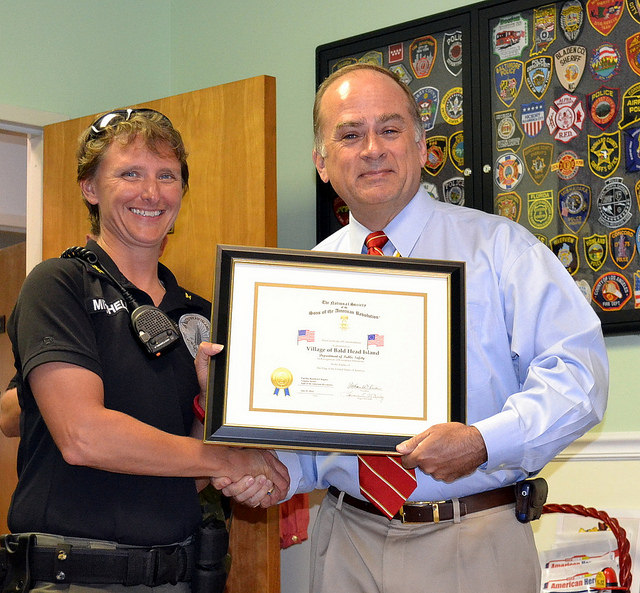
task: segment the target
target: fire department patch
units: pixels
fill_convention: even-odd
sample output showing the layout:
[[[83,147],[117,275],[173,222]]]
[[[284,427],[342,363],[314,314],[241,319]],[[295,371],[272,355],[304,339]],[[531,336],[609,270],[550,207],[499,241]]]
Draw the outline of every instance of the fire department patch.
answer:
[[[622,15],[624,7],[624,0],[587,0],[586,8],[589,21],[594,29],[602,35],[607,36],[612,31],[619,21]]]
[[[626,48],[626,55],[628,63],[635,73],[640,76],[640,32],[628,37],[625,44]]]
[[[532,192],[527,194],[527,209],[529,225],[534,229],[543,229],[547,227],[553,219],[553,190],[545,190],[538,192]]]
[[[443,191],[444,201],[453,204],[462,206],[464,203],[464,177],[455,177],[444,181],[442,185]]]
[[[600,214],[598,220],[599,223],[609,228],[618,228],[625,224],[632,216],[631,199],[630,191],[624,183],[621,177],[607,179],[598,197],[597,204],[598,210]]]
[[[499,215],[506,217],[515,222],[519,222],[521,211],[521,197],[515,192],[499,193],[495,199],[495,212]]]
[[[336,218],[342,227],[349,223],[349,209],[346,203],[339,196],[335,196],[333,200],[333,211]]]
[[[628,129],[624,131],[626,171],[630,173],[635,173],[640,172],[640,128],[635,128],[631,129]],[[640,207],[640,200],[639,202],[639,209]]]
[[[570,234],[563,234],[555,237],[550,240],[550,247],[568,272],[573,276],[579,268],[579,256],[577,247],[578,243],[578,237]]]
[[[505,106],[510,107],[518,95],[522,86],[524,63],[519,60],[510,60],[495,65],[494,81],[496,92],[499,98]]]
[[[604,274],[597,279],[592,290],[592,298],[600,307],[604,311],[614,311],[622,309],[629,300],[631,296],[631,287],[629,282],[626,277],[619,273],[615,272],[610,272]]]
[[[526,168],[533,181],[538,185],[542,183],[548,174],[550,169],[553,153],[554,145],[550,143],[538,143],[524,148],[523,152],[523,156]]]
[[[593,77],[597,80],[609,80],[619,72],[621,57],[619,50],[613,43],[605,42],[600,45],[593,50],[589,63],[589,68]]]
[[[625,92],[622,98],[622,118],[618,125],[619,129],[624,129],[637,123],[640,123],[640,83],[636,83]]]
[[[541,56],[528,60],[525,64],[525,77],[526,83],[530,91],[536,98],[540,100],[548,90],[551,81],[553,69],[553,62],[550,56]]]
[[[575,42],[581,33],[584,21],[584,9],[581,2],[578,0],[567,0],[562,6],[560,14],[560,28],[566,40],[571,43]]]
[[[432,176],[436,176],[442,169],[447,160],[448,144],[447,138],[444,136],[432,136],[426,139],[427,155],[427,159],[423,169]]]
[[[590,170],[597,176],[604,179],[610,176],[617,168],[620,162],[620,130],[612,133],[604,133],[598,136],[594,136],[588,135],[589,165]]]
[[[496,147],[498,151],[508,150],[517,151],[521,146],[523,138],[523,134],[518,125],[515,118],[515,109],[504,111],[494,113],[495,129],[497,134],[496,141]]]
[[[552,4],[535,9],[533,13],[533,42],[530,51],[530,55],[534,56],[544,52],[556,38],[556,6]]]
[[[451,161],[456,169],[461,172],[463,171],[464,161],[464,134],[462,130],[453,133],[449,138],[449,156]]]
[[[546,121],[550,134],[557,140],[565,143],[575,138],[583,127],[585,114],[582,102],[575,96],[565,93],[553,103],[549,110]]]
[[[586,65],[587,51],[585,47],[575,45],[562,48],[554,54],[554,58],[556,74],[557,79],[566,90],[573,92],[578,85],[582,77]]]
[[[441,114],[444,120],[451,125],[459,125],[463,120],[463,102],[462,87],[455,87],[448,90],[443,97],[441,105]]]
[[[439,90],[433,87],[423,87],[413,93],[414,99],[417,103],[418,107],[425,131],[430,131],[434,127],[438,111],[439,103]]]
[[[500,19],[493,31],[493,52],[498,55],[500,60],[516,57],[520,56],[529,43],[528,34],[528,24],[526,19],[519,14],[506,17]]]
[[[462,31],[456,31],[452,33],[444,33],[443,43],[442,41],[443,51],[442,53],[445,66],[450,73],[454,76],[458,76],[462,70],[462,58],[463,54],[462,49]]]
[[[587,263],[591,269],[597,272],[603,267],[608,255],[608,244],[606,235],[594,234],[588,237],[583,237],[583,245]]]
[[[587,95],[587,111],[591,119],[600,129],[605,130],[615,118],[618,112],[619,106],[619,89],[602,86],[599,89]]]
[[[609,241],[611,256],[616,265],[621,269],[625,269],[629,266],[635,255],[636,250],[635,235],[635,230],[628,228],[621,228],[609,232]]]
[[[569,180],[574,178],[579,170],[580,167],[584,166],[584,160],[579,158],[575,151],[567,150],[561,153],[558,157],[558,161],[551,164],[551,170],[556,172],[559,177],[564,180]]]
[[[591,191],[590,187],[582,184],[574,184],[562,188],[558,193],[558,201],[559,213],[563,222],[571,232],[578,234],[589,216],[591,205]]]
[[[544,101],[521,104],[521,124],[526,135],[533,138],[537,136],[543,128],[545,119],[545,105]]]
[[[434,37],[429,35],[414,40],[410,46],[410,53],[411,67],[415,77],[419,79],[428,77],[433,67],[437,53],[437,43]]]
[[[498,158],[496,162],[495,175],[495,182],[502,190],[511,190],[515,188],[522,178],[523,172],[523,164],[519,156],[514,153],[506,153]]]

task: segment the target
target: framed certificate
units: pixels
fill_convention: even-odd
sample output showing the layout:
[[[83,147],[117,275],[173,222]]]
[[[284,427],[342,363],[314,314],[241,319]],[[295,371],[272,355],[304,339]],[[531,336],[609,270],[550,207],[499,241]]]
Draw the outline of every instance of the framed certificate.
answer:
[[[211,340],[225,345],[225,349],[211,360],[205,419],[205,442],[259,447],[360,452],[393,452],[397,444],[437,423],[465,420],[465,320],[464,263],[392,257],[338,254],[314,251],[226,246],[218,246]]]

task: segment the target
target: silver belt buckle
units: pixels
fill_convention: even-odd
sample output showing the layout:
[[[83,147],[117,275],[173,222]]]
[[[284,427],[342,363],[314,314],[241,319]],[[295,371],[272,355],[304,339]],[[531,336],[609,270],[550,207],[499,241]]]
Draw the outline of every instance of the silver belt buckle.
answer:
[[[416,522],[407,520],[405,516],[404,506],[419,507],[424,507],[428,506],[432,507],[433,519],[433,523],[440,523],[439,509],[439,505],[448,502],[444,500],[438,501],[425,501],[407,502],[400,508],[399,513],[403,524],[408,523],[418,523]]]

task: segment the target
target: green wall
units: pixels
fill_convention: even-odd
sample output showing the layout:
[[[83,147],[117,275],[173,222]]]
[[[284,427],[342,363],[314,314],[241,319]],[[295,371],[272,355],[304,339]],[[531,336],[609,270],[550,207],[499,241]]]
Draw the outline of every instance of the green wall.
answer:
[[[277,77],[277,97],[279,246],[309,249],[315,242],[315,177],[311,159],[311,111],[315,82],[315,49],[318,45],[469,4],[465,1],[407,0],[399,4],[369,0],[326,0],[319,2],[300,0],[222,2],[211,0],[0,0],[0,103],[65,114],[72,117],[264,74]],[[640,341],[637,335],[607,338],[611,364],[611,399],[605,422],[595,430],[630,431],[639,430],[640,404],[635,394],[640,378]]]

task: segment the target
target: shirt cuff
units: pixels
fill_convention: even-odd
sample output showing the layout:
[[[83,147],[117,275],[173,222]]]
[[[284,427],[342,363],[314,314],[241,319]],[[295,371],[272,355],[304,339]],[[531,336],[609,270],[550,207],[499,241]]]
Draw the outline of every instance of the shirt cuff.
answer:
[[[472,424],[481,432],[487,452],[487,461],[479,469],[488,472],[506,469],[521,469],[524,453],[524,446],[517,416],[512,411],[504,411]]]

